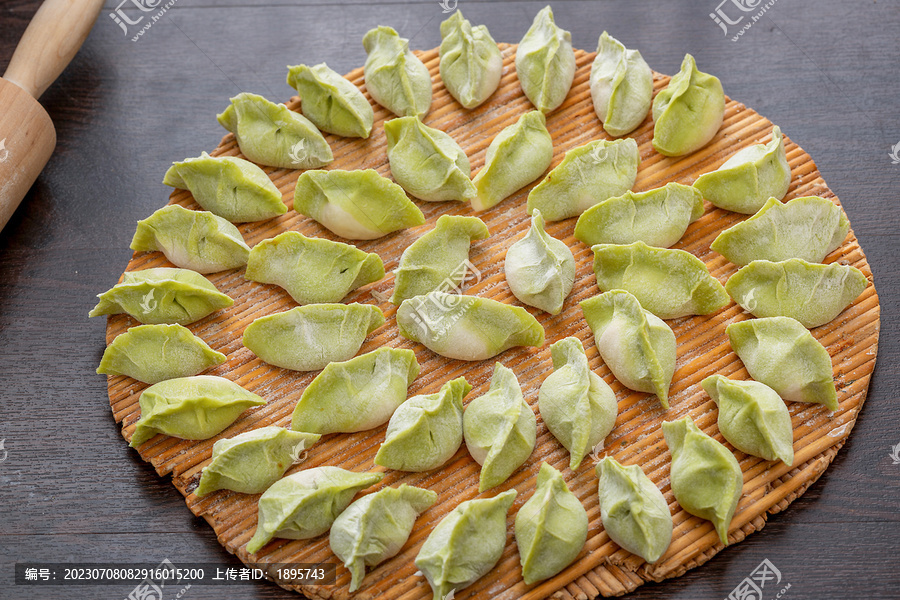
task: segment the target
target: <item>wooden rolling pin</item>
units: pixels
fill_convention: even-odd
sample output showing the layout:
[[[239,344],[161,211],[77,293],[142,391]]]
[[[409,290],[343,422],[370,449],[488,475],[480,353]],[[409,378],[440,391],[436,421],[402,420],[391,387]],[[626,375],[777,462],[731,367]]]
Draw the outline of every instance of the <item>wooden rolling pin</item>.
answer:
[[[48,161],[56,145],[56,135],[52,120],[37,100],[67,66],[85,40],[98,16],[104,0],[45,0],[30,23],[16,49],[4,75],[0,80],[0,231],[3,228]]]

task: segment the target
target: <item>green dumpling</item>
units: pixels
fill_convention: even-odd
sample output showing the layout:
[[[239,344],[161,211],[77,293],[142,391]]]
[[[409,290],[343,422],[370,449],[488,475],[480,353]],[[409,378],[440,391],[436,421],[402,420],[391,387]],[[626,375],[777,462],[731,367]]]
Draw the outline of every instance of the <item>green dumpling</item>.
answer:
[[[220,309],[232,306],[233,300],[221,292],[202,275],[188,269],[159,267],[137,271],[124,272],[123,281],[97,297],[101,300],[90,313],[88,317],[125,313],[145,324],[175,323],[185,325],[192,323]]]
[[[661,154],[672,157],[690,154],[708,144],[718,131],[723,121],[725,104],[723,88],[718,78],[698,70],[693,55],[686,54],[679,72],[672,77],[667,87],[657,94],[652,103],[652,115],[655,123],[652,145]]]
[[[413,116],[421,118],[428,113],[432,100],[432,81],[429,71],[419,58],[409,50],[409,40],[399,36],[395,30],[386,26],[380,26],[367,32],[363,38],[363,45],[367,55],[364,70],[366,87],[374,100],[398,116]]]
[[[435,291],[423,296],[418,296],[402,301],[396,315],[398,329],[405,338],[421,343],[434,352],[448,358],[471,361],[489,359],[512,347],[519,346],[541,347],[544,342],[544,329],[536,319],[523,308],[512,306],[490,299]]]
[[[726,447],[700,430],[687,415],[680,420],[663,422],[662,429],[672,457],[670,473],[671,489],[678,503],[689,513],[712,522],[722,543],[728,545],[728,529],[742,493],[743,475],[738,461]]]
[[[306,65],[288,66],[287,84],[296,89],[302,103],[301,107],[303,114],[321,130],[337,135],[348,137],[368,138],[373,126],[374,116],[373,109],[362,93],[355,85],[323,63],[310,67]]]
[[[240,434],[232,438],[219,439],[213,446],[212,460],[202,471],[199,484],[194,493],[199,497],[217,490],[229,490],[249,494],[261,493],[281,478],[289,467],[299,460],[300,454],[318,441],[320,435],[288,430],[278,426],[267,426]]]
[[[502,56],[499,48],[485,25],[474,26],[462,16],[462,12],[458,10],[441,24],[440,29],[442,40],[439,51],[440,55],[439,65],[441,78],[448,91],[464,108],[471,109],[480,105],[492,95],[499,85],[502,73]]]
[[[618,196],[628,191],[634,185],[640,160],[637,144],[631,137],[612,141],[596,140],[567,152],[563,161],[548,174],[528,195],[527,210],[529,214],[538,209],[548,221],[557,221],[577,216],[596,204],[609,198]]]
[[[596,56],[592,64],[590,78],[590,88],[594,109],[601,121],[606,132],[615,137],[623,136],[637,128],[645,119],[650,109],[653,89],[653,78],[651,69],[637,50],[626,49],[624,45],[604,31],[599,38]]]
[[[245,277],[249,280],[277,285],[285,289],[298,304],[332,303],[341,301],[346,295],[362,286],[381,280],[385,274],[383,262],[377,254],[365,252],[351,245],[319,238],[311,238],[294,231],[289,231],[258,243],[250,252]]]
[[[193,440],[203,440],[211,438],[229,426],[249,407],[266,405],[266,401],[225,378],[213,376],[194,376],[167,380],[153,385],[143,391],[139,400],[141,415],[135,426],[130,442],[130,447],[137,447],[158,434]]]
[[[348,360],[354,357],[359,350],[367,335],[386,322],[380,308],[372,305],[353,303],[349,305],[341,304],[313,304],[257,318],[243,332],[243,344],[264,361],[275,366],[300,371],[324,369],[329,363]]]
[[[518,78],[525,95],[538,110],[545,114],[550,113],[563,103],[573,83],[576,63],[570,32],[559,28],[555,23],[550,5],[538,11],[531,26],[517,46],[515,64]]]
[[[472,388],[462,376],[446,383],[436,394],[414,396],[400,405],[391,417],[387,428],[385,441],[381,445],[374,459],[375,464],[400,471],[422,472],[438,468],[447,462],[458,450],[463,440],[463,416],[462,399]]]
[[[321,167],[333,161],[333,155],[329,145],[315,125],[304,116],[287,108],[284,104],[276,104],[256,94],[241,93],[231,99],[232,104],[216,117],[223,127],[234,134],[242,154],[254,162],[272,167],[290,169],[311,169]]]
[[[409,199],[402,188],[371,169],[347,171],[334,169],[306,171],[298,178],[294,198],[294,210],[317,221],[337,235],[350,240],[367,240],[376,239],[396,231],[423,224],[425,220],[423,214]]]
[[[401,117],[385,122],[384,127],[387,140],[387,153],[393,178],[411,195],[426,201],[465,201],[475,197],[476,189],[470,179],[471,170],[469,160],[461,148],[447,133],[424,125],[417,117]]]
[[[343,362],[331,362],[305,389],[293,412],[291,428],[298,431],[305,431],[323,434],[339,432],[347,433],[366,430],[383,425],[406,399],[408,387],[419,373],[419,365],[412,350],[383,347]]]
[[[469,452],[481,468],[479,483],[479,492],[483,492],[501,484],[528,459],[534,448],[536,440],[536,416],[525,401],[515,373],[499,363],[495,363],[489,392],[470,401],[463,415],[463,430],[465,442]]]
[[[165,380],[192,376],[226,361],[225,355],[212,349],[201,339],[193,334],[186,328],[180,325],[153,324],[133,327],[116,337],[105,351],[97,370],[97,374],[124,375],[145,383],[154,384]]]
[[[566,244],[554,238],[545,232],[543,218],[539,210],[534,209],[531,226],[527,234],[520,240],[511,245],[507,252],[504,263],[504,269],[507,282],[516,298],[524,303],[535,307],[554,315],[559,313],[574,284],[575,268],[574,256]]]
[[[251,222],[269,219],[284,214],[287,210],[279,190],[260,167],[242,158],[221,156],[213,157],[203,152],[201,156],[174,163],[165,174],[163,183],[176,188],[189,190],[198,204],[205,210],[234,223]]]
[[[710,274],[705,264],[693,255],[683,250],[655,248],[638,241],[628,245],[602,244],[593,246],[594,258],[593,266],[598,286],[602,290],[622,289],[629,292],[636,297],[644,308],[662,319],[672,319],[690,315],[707,315],[715,312],[729,304],[730,299],[721,283]]]

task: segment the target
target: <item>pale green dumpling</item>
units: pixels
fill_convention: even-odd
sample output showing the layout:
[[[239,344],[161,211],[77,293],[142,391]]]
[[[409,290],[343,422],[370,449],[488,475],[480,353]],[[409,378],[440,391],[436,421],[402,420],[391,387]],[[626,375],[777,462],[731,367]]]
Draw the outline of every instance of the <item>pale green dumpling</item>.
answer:
[[[810,263],[797,258],[779,262],[757,260],[743,267],[728,280],[725,287],[730,296],[740,305],[757,317],[784,316],[794,318],[808,328],[814,328],[832,321],[856,299],[867,286],[867,279],[860,270],[848,265]]]
[[[492,498],[464,501],[442,519],[426,539],[415,560],[415,565],[425,576],[434,591],[433,600],[446,600],[451,592],[465,588],[489,572],[499,560],[506,544],[506,516],[517,494],[516,490],[508,490]]]
[[[461,148],[447,133],[424,125],[417,117],[400,117],[386,122],[384,126],[387,142],[387,153],[393,178],[411,195],[425,201],[465,201],[475,197],[476,191],[470,178],[471,170],[469,160]]]
[[[192,376],[226,361],[225,355],[212,349],[201,339],[181,325],[154,324],[137,326],[116,337],[105,351],[97,370],[97,374],[124,375],[149,384],[154,384],[164,380]]]
[[[849,231],[850,224],[840,207],[828,199],[812,196],[796,198],[784,204],[772,198],[752,217],[720,233],[711,245],[711,249],[723,255],[730,261],[740,266],[748,264],[754,260],[768,260],[774,262],[797,258],[812,262],[820,262],[831,252],[841,246]]]
[[[479,481],[479,492],[483,492],[501,484],[526,461],[533,451],[536,440],[536,417],[525,400],[515,374],[500,363],[496,363],[488,392],[470,401],[463,414],[463,431],[467,448],[474,459],[482,466]]]
[[[355,85],[323,63],[310,67],[306,65],[288,66],[287,84],[296,89],[302,103],[301,107],[303,114],[321,130],[337,135],[348,137],[368,138],[373,126],[374,116],[373,109],[362,93]]]
[[[396,231],[423,224],[425,220],[423,214],[409,199],[402,188],[371,169],[347,171],[334,169],[306,171],[298,178],[294,198],[294,210],[317,221],[337,235],[350,240],[367,240],[376,239]]]
[[[344,564],[351,573],[352,577],[348,592],[352,593],[359,589],[364,577],[366,567],[373,567],[397,554],[405,544],[419,515],[433,505],[437,498],[436,492],[402,484],[397,488],[387,487],[377,492],[366,495],[354,502],[336,518],[331,528],[329,540],[331,550]]]
[[[406,299],[436,291],[444,292],[455,289],[464,281],[469,266],[468,257],[472,240],[482,240],[489,237],[489,231],[486,225],[477,217],[442,215],[437,221],[434,229],[424,234],[404,250],[395,273],[395,286],[390,301],[398,305]]]
[[[486,150],[485,163],[473,179],[478,195],[471,200],[473,209],[477,211],[487,210],[522,188],[539,178],[550,165],[553,157],[552,139],[546,128],[546,119],[540,111],[531,111],[521,116],[514,124],[506,127],[496,136]]]
[[[357,354],[367,335],[385,323],[384,315],[377,306],[354,303],[348,305],[339,304],[313,304],[261,317],[255,320],[243,331],[243,344],[264,361],[275,366],[300,371],[309,371],[323,369],[330,363],[349,360]]]
[[[367,56],[364,69],[366,87],[374,100],[398,116],[413,116],[421,118],[428,113],[432,100],[432,81],[429,71],[419,58],[409,50],[409,40],[399,36],[395,30],[386,26],[380,26],[367,32],[362,40]]]
[[[670,545],[673,532],[673,521],[666,501],[660,490],[644,473],[638,465],[624,466],[608,455],[595,467],[599,480],[599,497],[602,523],[605,531],[614,542],[626,550],[641,557],[649,563],[656,563]]]
[[[612,141],[596,140],[567,152],[563,161],[548,174],[528,195],[527,210],[529,214],[538,209],[548,221],[557,221],[577,216],[596,204],[609,198],[622,195],[634,185],[640,160],[637,144],[631,137]]]
[[[213,446],[211,463],[202,470],[200,481],[195,493],[199,497],[217,490],[225,489],[248,494],[261,493],[281,478],[287,469],[300,459],[300,454],[319,440],[320,435],[288,430],[278,426],[268,426],[240,434],[232,438],[219,439]]]
[[[448,461],[458,450],[463,440],[463,414],[462,399],[472,389],[467,381],[462,377],[446,382],[438,393],[415,396],[400,405],[391,417],[387,428],[385,441],[381,445],[374,459],[375,464],[399,471],[423,472],[438,468]]]
[[[775,390],[784,400],[823,404],[832,411],[837,410],[838,406],[836,390],[833,378],[831,357],[826,350],[801,323],[789,317],[768,317],[729,324],[726,330],[731,345],[744,364],[751,377]]]
[[[653,79],[652,72],[638,50],[626,49],[624,45],[604,31],[599,38],[596,56],[592,64],[590,78],[590,88],[594,109],[601,121],[606,132],[615,137],[623,136],[637,128],[645,119],[650,109],[653,89]]]
[[[769,460],[780,460],[791,467],[794,457],[792,424],[790,415],[784,402],[773,389],[759,382],[731,380],[720,375],[713,375],[702,380],[701,385],[718,406],[718,427],[724,438],[740,451]]]
[[[655,123],[654,128],[653,147],[661,154],[668,156],[680,156],[692,153],[709,143],[718,131],[723,121],[725,104],[723,88],[719,79],[709,74],[699,71],[692,55],[686,54],[679,72],[672,77],[667,87],[657,94],[652,103],[652,115]]]
[[[125,313],[145,324],[175,323],[185,325],[192,323],[220,309],[232,306],[233,300],[221,292],[201,274],[186,269],[159,267],[124,273],[122,282],[97,297],[101,300],[89,313],[89,317]]]
[[[448,358],[471,361],[486,360],[514,346],[526,346],[541,347],[544,342],[544,329],[536,319],[523,308],[508,305],[488,298],[436,292],[404,300],[399,307],[396,317],[399,330],[404,337],[421,343],[434,352]]]
[[[738,461],[726,447],[700,430],[687,415],[678,421],[663,422],[662,429],[672,457],[670,473],[671,489],[678,503],[689,513],[712,522],[722,543],[728,545],[728,530],[742,492],[743,475]]]
[[[544,422],[550,431],[570,453],[570,470],[577,469],[584,457],[601,444],[614,427],[618,411],[615,395],[607,383],[590,370],[583,346],[578,338],[568,337],[553,344],[551,350],[554,372],[543,381],[539,393],[539,411]]]
[[[642,307],[634,296],[623,290],[613,290],[581,302],[580,306],[593,333],[598,351],[614,375],[625,387],[637,391],[656,394],[663,408],[668,409],[668,392],[675,369],[676,355],[675,335],[666,323]]]
[[[323,434],[339,432],[347,433],[366,430],[383,425],[406,399],[408,387],[419,373],[419,365],[412,350],[383,347],[343,362],[331,362],[305,389],[293,412],[291,426],[293,430]]]
[[[515,521],[515,536],[520,556],[524,581],[528,585],[550,578],[572,563],[581,551],[587,539],[588,523],[587,513],[579,500],[568,488],[560,472],[546,463],[542,463],[537,479],[535,494],[518,510]]]
[[[139,400],[141,416],[136,425],[130,441],[130,447],[137,447],[158,434],[193,440],[203,440],[211,438],[233,423],[248,407],[266,405],[265,400],[222,377],[210,376],[194,376],[166,380],[149,387],[142,392]]]
[[[590,246],[598,244],[628,244],[640,241],[650,246],[669,248],[682,238],[689,224],[700,218],[704,211],[702,195],[696,188],[672,182],[662,187],[638,193],[628,191],[620,196],[607,199],[586,210],[577,221],[574,234],[577,239]]]
[[[256,532],[245,548],[249,554],[255,554],[273,538],[304,539],[316,537],[327,532],[335,520],[350,503],[357,492],[373,485],[383,478],[383,473],[354,473],[331,465],[303,470],[281,479],[268,488],[259,499],[258,521]]]
[[[740,150],[714,171],[703,174],[695,181],[694,186],[702,192],[703,197],[719,208],[746,214],[756,213],[770,197],[781,200],[787,192],[790,184],[791,174],[786,157],[783,138],[780,128],[774,125],[772,133],[772,140],[767,144],[756,144]]]
[[[576,63],[570,32],[562,29],[555,24],[552,9],[547,5],[535,17],[531,26],[519,43],[516,52],[516,70],[522,89],[535,108],[545,114],[550,113],[563,103],[573,83]]]
[[[508,249],[504,263],[505,276],[512,292],[522,302],[555,315],[559,313],[574,284],[575,267],[574,256],[566,244],[545,233],[543,217],[538,209],[533,212],[531,227],[527,234]]]
[[[328,143],[313,123],[302,115],[289,109],[283,104],[276,104],[258,95],[247,93],[241,93],[231,99],[232,104],[217,116],[219,123],[226,129],[234,134],[242,154],[254,162],[272,167],[290,169],[309,169],[321,167],[333,161],[333,155]]]
[[[205,210],[234,223],[251,222],[269,219],[284,214],[287,210],[279,190],[260,167],[242,158],[221,156],[213,157],[203,152],[201,156],[174,163],[165,174],[163,183],[176,188],[189,190],[198,204]]]
[[[498,47],[485,25],[473,26],[458,10],[440,25],[442,41],[440,47],[440,73],[442,81],[449,92],[464,108],[471,109],[477,107],[490,97],[498,87],[502,73],[502,57]]]
[[[721,283],[710,274],[705,264],[693,255],[683,250],[655,248],[638,241],[628,245],[602,244],[593,246],[594,258],[593,266],[599,288],[603,290],[621,289],[629,292],[636,297],[644,308],[662,319],[671,319],[691,315],[706,315],[717,311],[729,304],[730,299]]]
[[[258,243],[250,252],[245,277],[256,282],[274,284],[284,288],[298,304],[332,303],[341,301],[346,295],[362,286],[381,280],[385,274],[383,262],[377,254],[365,252],[351,245],[319,238],[309,238],[297,232],[289,231]]]

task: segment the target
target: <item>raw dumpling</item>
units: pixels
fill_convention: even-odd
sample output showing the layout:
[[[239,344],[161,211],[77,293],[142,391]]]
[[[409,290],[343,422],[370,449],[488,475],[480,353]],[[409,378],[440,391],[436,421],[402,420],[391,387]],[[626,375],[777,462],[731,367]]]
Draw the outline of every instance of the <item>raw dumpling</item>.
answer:
[[[404,300],[399,307],[396,317],[399,330],[404,337],[421,343],[436,353],[449,358],[472,361],[489,359],[512,347],[519,346],[541,347],[544,342],[544,330],[538,321],[523,308],[512,306],[487,298],[436,292]]]
[[[446,600],[452,592],[465,588],[489,572],[499,560],[506,544],[506,516],[517,494],[516,490],[508,490],[492,498],[464,501],[442,519],[426,539],[415,560],[415,564],[427,579],[434,593],[433,600]]]
[[[137,229],[130,246],[134,251],[161,251],[174,264],[179,267],[194,270],[200,273],[211,273],[246,266],[250,250],[237,228],[226,220],[210,212],[188,210],[178,205],[170,205],[158,210],[146,219],[138,221]]]
[[[463,440],[463,416],[462,399],[472,389],[467,381],[462,377],[446,382],[438,393],[415,396],[400,405],[391,417],[387,428],[385,441],[381,445],[374,459],[375,464],[399,471],[422,472],[438,468],[448,461],[458,450]]]
[[[212,349],[201,339],[181,325],[154,324],[133,327],[116,337],[105,351],[97,370],[97,374],[124,375],[145,383],[154,384],[164,380],[192,376],[226,361],[225,355]]]
[[[700,430],[687,415],[678,421],[662,422],[662,429],[672,457],[670,473],[671,488],[676,500],[689,513],[712,522],[722,543],[728,545],[728,530],[742,492],[743,476],[739,463],[726,447]]]
[[[312,67],[306,65],[288,66],[287,84],[296,89],[302,103],[301,107],[303,114],[321,130],[337,135],[348,137],[368,138],[373,126],[374,116],[373,109],[360,90],[352,83],[330,68],[324,62]]]
[[[671,319],[691,315],[706,315],[717,311],[729,304],[730,299],[721,283],[710,274],[705,264],[693,255],[683,250],[655,248],[638,241],[628,245],[602,244],[593,246],[594,258],[593,266],[599,288],[603,290],[619,289],[627,291],[634,295],[645,309],[663,319]]]
[[[294,198],[294,210],[317,221],[337,235],[352,240],[367,240],[380,238],[392,232],[423,224],[425,220],[423,214],[409,199],[400,186],[381,176],[372,169],[347,171],[341,170],[322,170],[306,171],[298,178]]]
[[[652,115],[655,123],[652,145],[661,154],[674,157],[689,154],[703,147],[715,136],[723,121],[725,103],[723,90],[720,80],[716,77],[698,70],[693,55],[686,54],[679,72],[672,77],[667,87],[659,92],[653,100]]]
[[[482,211],[492,207],[541,176],[550,165],[553,157],[552,139],[546,128],[546,119],[540,111],[531,111],[521,116],[514,124],[506,127],[495,137],[486,150],[484,165],[472,180],[478,194],[471,200],[474,211]]]
[[[555,315],[559,313],[574,284],[575,267],[574,256],[566,244],[554,238],[545,232],[543,218],[539,210],[534,209],[530,230],[522,239],[511,245],[506,254],[504,265],[506,279],[514,295],[522,302]]]
[[[202,275],[186,269],[159,267],[124,273],[122,282],[97,297],[101,300],[90,313],[88,317],[125,313],[144,324],[175,323],[185,325],[192,323],[220,309],[232,306],[233,300],[221,292]]]
[[[560,472],[546,463],[542,463],[537,479],[535,493],[518,511],[515,520],[515,536],[520,556],[524,581],[528,585],[550,578],[572,563],[581,551],[587,539],[588,521],[587,513],[579,500],[568,488]]]
[[[184,439],[203,440],[211,438],[233,423],[245,409],[266,404],[265,400],[222,377],[210,376],[194,376],[167,380],[153,385],[143,391],[139,400],[141,415],[135,426],[130,442],[130,447],[137,447],[160,433]]]
[[[259,499],[258,522],[256,532],[245,548],[249,554],[255,554],[273,538],[304,539],[316,537],[327,532],[334,521],[350,503],[357,492],[373,485],[383,478],[383,473],[357,473],[331,466],[323,466],[300,471],[278,481],[268,488]]]
[[[329,363],[348,360],[354,357],[359,350],[367,335],[386,322],[380,308],[372,305],[353,303],[349,305],[341,304],[313,304],[261,317],[255,320],[243,331],[243,344],[264,361],[275,366],[300,371],[324,369]]]
[[[599,480],[599,495],[602,523],[605,531],[614,542],[626,550],[641,557],[649,563],[655,563],[665,552],[670,544],[673,532],[673,522],[666,500],[658,488],[637,465],[624,466],[608,455],[595,467]]]
[[[642,307],[634,296],[624,290],[613,290],[581,302],[580,306],[593,333],[598,351],[614,375],[624,386],[637,391],[656,394],[663,408],[668,409],[668,390],[675,370],[676,354],[675,336],[667,324]]]
[[[440,73],[442,81],[449,92],[464,108],[471,109],[477,107],[490,97],[498,87],[502,73],[502,58],[499,48],[486,27],[482,25],[473,27],[470,22],[463,17],[462,12],[458,10],[440,25],[442,40],[440,47]]]
[[[551,350],[554,372],[547,377],[541,385],[539,393],[539,410],[544,423],[550,431],[570,453],[570,470],[577,469],[584,457],[601,444],[614,427],[618,411],[615,395],[607,383],[590,370],[583,346],[578,338],[568,337],[553,344]]]
[[[598,244],[628,244],[640,241],[650,246],[669,248],[681,239],[689,225],[703,215],[704,209],[702,196],[696,188],[676,183],[669,183],[662,187],[638,193],[628,191],[620,196],[607,199],[586,210],[577,221],[574,234],[577,239],[590,246]]]
[[[244,276],[249,280],[277,285],[285,289],[298,304],[306,304],[339,302],[349,293],[362,286],[381,280],[385,274],[383,262],[377,254],[365,252],[351,245],[319,238],[310,238],[294,231],[288,231],[273,238],[264,240],[252,248]]]
[[[205,210],[234,223],[250,222],[268,219],[284,214],[287,210],[279,190],[260,167],[242,158],[221,156],[213,157],[203,152],[200,157],[190,158],[173,164],[165,174],[163,184],[177,188],[189,190],[198,204]]]
[[[718,427],[724,438],[740,451],[769,460],[780,460],[791,467],[794,457],[792,424],[790,415],[784,402],[773,389],[759,382],[731,380],[720,375],[713,375],[702,380],[701,385],[718,406]]]
[[[823,404],[831,411],[837,410],[838,404],[832,369],[832,362],[828,352],[801,323],[789,317],[769,317],[733,323],[726,328],[731,346],[741,359],[751,377],[773,389],[784,400]]]
[[[550,172],[528,195],[527,210],[530,214],[538,208],[548,221],[557,221],[580,215],[589,208],[602,201],[625,193],[634,185],[640,160],[637,144],[631,137],[612,141],[596,140],[567,152],[563,161]]]
[[[602,122],[605,131],[615,137],[623,136],[637,128],[645,119],[650,109],[653,89],[653,78],[651,70],[639,51],[626,49],[624,45],[604,31],[598,41],[597,55],[592,64],[590,78],[590,89],[595,111]]]
[[[413,116],[421,118],[427,114],[430,108],[432,99],[432,80],[427,67],[409,49],[408,39],[400,37],[394,29],[386,26],[380,26],[367,32],[362,40],[367,56],[364,69],[366,87],[374,100],[398,116]]]
[[[515,63],[517,75],[525,95],[538,110],[545,114],[550,113],[562,104],[573,83],[576,63],[570,32],[559,28],[554,21],[552,9],[548,5],[535,16],[532,25],[518,44]]]
[[[373,567],[397,554],[407,541],[418,516],[434,504],[438,495],[432,491],[402,484],[397,488],[387,487],[377,492],[366,495],[354,502],[336,518],[331,528],[329,541],[332,552],[340,559],[351,573],[352,577],[348,592],[352,593],[358,590],[362,583],[366,567]]]
[[[740,266],[748,264],[754,260],[780,261],[797,258],[812,262],[820,262],[830,253],[841,245],[849,233],[850,223],[840,208],[831,201],[823,198],[813,196],[796,198],[786,203],[782,203],[772,198],[752,217],[720,233],[711,245],[711,249],[721,254],[730,261]]]
[[[202,471],[198,487],[195,491],[196,496],[202,496],[217,490],[225,489],[248,494],[261,493],[281,478],[289,467],[299,460],[301,453],[319,440],[320,435],[288,430],[277,426],[268,426],[240,434],[232,438],[219,439],[213,446],[212,461]]]
[[[384,126],[387,142],[387,153],[393,178],[411,195],[426,201],[467,201],[475,196],[476,190],[470,178],[471,170],[469,160],[461,148],[447,133],[424,125],[417,117],[400,117],[386,122]]]
[[[405,401],[408,387],[419,373],[419,366],[412,350],[383,347],[343,362],[331,362],[305,389],[293,412],[291,429],[324,434],[338,432],[354,432],[370,429],[386,423],[397,407]]]
[[[774,125],[770,144],[756,144],[740,150],[714,171],[703,174],[693,184],[713,205],[726,210],[747,214],[756,213],[771,196],[780,201],[787,192],[790,184],[791,174],[786,157],[783,138],[780,128]]]
[[[738,270],[726,283],[725,289],[737,303],[757,317],[785,316],[794,318],[808,328],[814,328],[832,321],[856,299],[868,285],[864,274],[854,267],[836,263],[828,264],[810,263],[797,258],[779,262],[756,260]]]
[[[321,167],[333,161],[333,155],[329,145],[315,125],[304,116],[287,108],[284,104],[276,104],[258,95],[247,93],[241,93],[231,99],[232,104],[217,116],[219,123],[226,129],[234,134],[242,154],[254,162],[272,167],[290,169],[311,169]]]
[[[486,491],[501,484],[526,461],[533,451],[536,440],[536,418],[532,410],[525,401],[517,379],[513,371],[496,362],[488,393],[474,399],[467,405],[463,417],[463,431],[467,448],[474,459],[482,466],[479,481],[479,492]]]

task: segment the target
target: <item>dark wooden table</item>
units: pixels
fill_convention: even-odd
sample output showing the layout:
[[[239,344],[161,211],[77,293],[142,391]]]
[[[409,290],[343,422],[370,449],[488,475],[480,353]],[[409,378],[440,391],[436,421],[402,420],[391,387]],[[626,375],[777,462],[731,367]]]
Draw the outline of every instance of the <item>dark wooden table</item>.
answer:
[[[293,95],[285,83],[285,64],[326,62],[340,73],[363,64],[362,34],[378,24],[392,25],[419,50],[438,46],[442,11],[438,1],[299,0],[180,0],[135,43],[110,17],[120,0],[109,1],[78,57],[41,99],[57,126],[59,142],[54,157],[0,237],[0,439],[5,440],[0,465],[0,598],[125,598],[131,586],[15,588],[13,563],[28,561],[210,562],[239,567],[239,562],[220,547],[208,525],[188,512],[179,493],[127,447],[109,411],[105,378],[94,373],[104,347],[105,319],[87,320],[96,295],[112,285],[126,265],[135,222],[165,203],[170,190],[160,183],[169,163],[214,148],[224,133],[214,118],[236,92],[253,91],[279,101]],[[900,7],[895,1],[779,0],[736,42],[709,18],[720,0],[630,2],[554,0],[557,22],[572,31],[573,45],[591,51],[604,28],[641,53],[654,70],[676,73],[685,52],[692,52],[703,69],[720,77],[727,93],[774,121],[815,159],[826,181],[840,198],[871,265],[883,307],[878,363],[867,400],[852,435],[829,470],[805,495],[756,534],[679,579],[642,587],[630,598],[722,599],[765,558],[772,562],[791,586],[784,598],[900,598],[900,468],[888,455],[900,441],[898,354],[900,347],[898,257],[900,253],[900,167],[887,156],[900,139]],[[471,21],[486,24],[497,41],[518,42],[543,2],[458,1]],[[1,0],[0,5],[0,65],[4,66],[39,3],[35,0]],[[269,583],[233,587],[195,586],[183,595],[189,600],[297,597]],[[732,18],[739,14],[731,3],[721,9]]]

